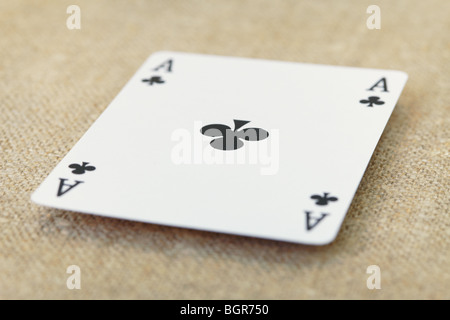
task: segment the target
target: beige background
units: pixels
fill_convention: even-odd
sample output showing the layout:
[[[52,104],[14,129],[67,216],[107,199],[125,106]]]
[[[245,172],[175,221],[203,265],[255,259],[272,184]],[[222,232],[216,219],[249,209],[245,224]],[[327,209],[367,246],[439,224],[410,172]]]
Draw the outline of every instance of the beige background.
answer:
[[[0,229],[0,298],[163,298],[258,298],[279,299],[328,298],[409,298],[450,299],[449,143],[450,1],[355,1],[229,1],[16,1],[0,1]],[[405,70],[410,78],[372,159],[336,242],[324,247],[315,247],[152,225],[66,212],[40,207],[30,202],[30,194],[90,126],[149,55],[162,49],[201,53],[377,68]],[[82,272],[82,289],[71,291],[66,288],[66,267],[72,264],[80,265]],[[382,290],[366,289],[366,267],[373,264],[380,265],[382,273]],[[82,15],[82,30],[68,30],[66,9],[69,4],[79,4]],[[371,3],[381,6],[382,30],[368,30],[366,9]]]

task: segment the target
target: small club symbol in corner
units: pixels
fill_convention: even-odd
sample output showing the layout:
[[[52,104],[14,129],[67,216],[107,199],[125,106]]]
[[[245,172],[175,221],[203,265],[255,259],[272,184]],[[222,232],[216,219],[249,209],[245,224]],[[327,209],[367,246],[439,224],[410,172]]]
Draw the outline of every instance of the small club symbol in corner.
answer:
[[[318,205],[325,206],[323,205],[328,205],[329,202],[333,202],[338,200],[338,198],[333,196],[329,196],[329,193],[323,193],[323,195],[320,195],[316,194],[311,196],[311,199],[316,200],[315,204]]]
[[[380,98],[376,96],[369,96],[367,100],[365,99],[360,100],[359,102],[362,104],[368,104],[367,107],[373,107],[374,103],[376,105],[382,105],[386,102],[380,100]]]
[[[91,165],[87,165],[90,163],[88,162],[82,162],[82,164],[81,165],[76,163],[70,164],[68,167],[75,170],[72,170],[73,175],[74,174],[83,174],[87,171],[93,171],[97,168]]]
[[[154,83],[158,84],[162,84],[166,82],[162,79],[162,77],[160,76],[153,76],[147,79],[142,79],[142,82],[148,82],[149,85],[153,85]]]

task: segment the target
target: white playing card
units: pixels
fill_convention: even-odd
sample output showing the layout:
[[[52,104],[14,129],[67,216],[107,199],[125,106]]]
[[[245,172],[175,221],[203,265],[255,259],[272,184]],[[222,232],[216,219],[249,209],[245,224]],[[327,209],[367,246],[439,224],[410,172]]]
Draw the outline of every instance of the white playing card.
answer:
[[[39,204],[73,211],[174,226],[274,239],[306,244],[321,245],[331,242],[336,236],[372,154],[406,82],[408,75],[399,71],[353,68],[167,52],[157,52],[149,58],[87,132],[50,174],[32,196],[32,200]]]

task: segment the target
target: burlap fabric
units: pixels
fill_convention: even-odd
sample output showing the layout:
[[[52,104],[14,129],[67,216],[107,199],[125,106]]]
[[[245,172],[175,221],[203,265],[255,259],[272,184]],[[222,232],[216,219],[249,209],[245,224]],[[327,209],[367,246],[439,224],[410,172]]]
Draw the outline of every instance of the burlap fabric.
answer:
[[[450,1],[411,1],[241,1],[165,1],[0,1],[0,227],[0,298],[149,298],[247,298],[292,299],[315,298],[411,298],[450,299],[449,141]],[[409,74],[409,80],[372,159],[336,241],[324,248],[174,228],[105,218],[44,208],[31,203],[30,194],[89,127],[148,56],[157,50],[168,50],[316,63],[403,70]],[[369,290],[366,286],[366,267],[374,264],[381,267],[382,290]],[[81,267],[81,291],[66,288],[66,267],[73,264]],[[366,9],[371,3],[381,7],[381,30],[368,30]],[[68,30],[66,9],[72,3],[81,7],[81,30]]]

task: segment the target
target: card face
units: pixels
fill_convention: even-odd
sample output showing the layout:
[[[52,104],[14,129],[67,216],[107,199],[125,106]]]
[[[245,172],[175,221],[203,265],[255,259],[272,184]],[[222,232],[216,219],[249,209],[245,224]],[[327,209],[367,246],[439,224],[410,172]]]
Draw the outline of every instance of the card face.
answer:
[[[378,141],[406,82],[408,76],[401,71],[354,68],[168,52],[159,52],[151,55],[99,118],[32,195],[32,201],[42,205],[85,213],[152,223],[316,245],[327,244],[335,238]]]

